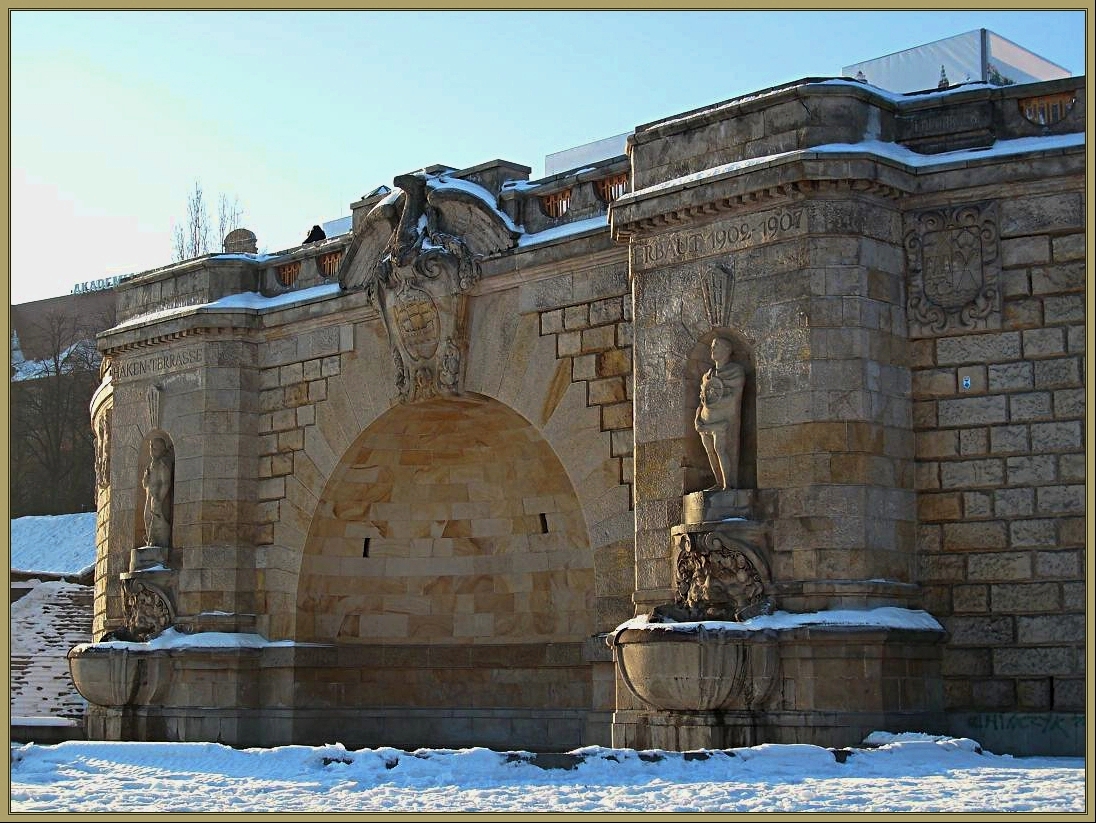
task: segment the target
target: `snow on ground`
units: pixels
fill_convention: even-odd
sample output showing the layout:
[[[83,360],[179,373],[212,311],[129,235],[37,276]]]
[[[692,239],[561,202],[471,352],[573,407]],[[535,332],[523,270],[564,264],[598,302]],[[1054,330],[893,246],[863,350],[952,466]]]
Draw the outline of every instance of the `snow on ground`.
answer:
[[[592,812],[1080,812],[1086,810],[1083,758],[1016,758],[986,753],[972,740],[875,733],[879,748],[835,752],[810,745],[764,745],[701,755],[590,747],[574,752],[580,756],[552,758],[572,768],[543,768],[527,754],[520,757],[483,748],[406,752],[389,748],[349,751],[338,745],[237,750],[215,743],[132,743],[68,742],[53,746],[12,745],[11,812],[90,812]]]
[[[11,520],[11,569],[66,574],[77,574],[90,566],[94,565],[96,549],[95,540],[96,514],[91,512],[49,516],[27,516]]]

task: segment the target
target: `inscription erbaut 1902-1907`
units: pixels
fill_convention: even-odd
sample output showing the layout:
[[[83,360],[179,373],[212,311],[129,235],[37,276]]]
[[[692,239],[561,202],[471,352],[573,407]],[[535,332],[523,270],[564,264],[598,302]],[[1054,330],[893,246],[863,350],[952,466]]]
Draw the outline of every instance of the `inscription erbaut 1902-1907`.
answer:
[[[702,228],[677,231],[650,238],[638,243],[633,250],[633,268],[643,269],[676,264],[769,242],[787,236],[793,236],[804,232],[803,208],[771,210],[734,219],[716,222]]]

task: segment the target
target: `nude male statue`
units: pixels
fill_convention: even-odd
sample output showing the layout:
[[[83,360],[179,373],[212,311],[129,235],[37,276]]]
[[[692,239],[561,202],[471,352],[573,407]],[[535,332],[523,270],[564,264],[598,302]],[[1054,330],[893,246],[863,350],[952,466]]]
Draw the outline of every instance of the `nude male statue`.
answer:
[[[716,337],[711,344],[711,357],[715,365],[701,377],[700,404],[696,411],[695,425],[707,453],[716,482],[708,491],[719,491],[737,488],[741,422],[741,406],[746,373],[740,364],[730,359],[734,351],[733,344],[724,337]]]

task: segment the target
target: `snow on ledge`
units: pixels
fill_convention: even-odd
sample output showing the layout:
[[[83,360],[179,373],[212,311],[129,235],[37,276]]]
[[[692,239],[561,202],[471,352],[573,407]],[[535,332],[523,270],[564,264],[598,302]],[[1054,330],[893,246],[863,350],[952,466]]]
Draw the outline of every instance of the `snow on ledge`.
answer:
[[[522,248],[598,229],[606,228],[608,224],[608,213],[556,226],[539,232],[528,234],[523,234],[518,241],[518,246]]]
[[[516,233],[520,231],[508,214],[500,210],[494,197],[487,189],[475,183],[445,173],[435,176],[428,176],[425,183],[429,189],[435,190],[452,189],[461,190],[478,198],[503,221],[504,225],[511,231]]]
[[[928,612],[895,607],[879,607],[868,610],[841,609],[799,614],[778,611],[770,615],[761,615],[742,622],[726,621],[708,621],[665,623],[650,622],[649,615],[640,615],[621,624],[610,634],[614,637],[624,630],[632,629],[679,632],[695,632],[699,630],[729,632],[748,632],[766,629],[787,630],[808,626],[834,626],[943,631],[941,624]]]
[[[1028,137],[997,141],[990,146],[929,154],[918,153],[900,144],[871,139],[853,143],[840,143],[826,144],[735,161],[655,184],[632,192],[624,196],[629,200],[667,190],[690,186],[718,177],[778,163],[800,159],[804,160],[817,159],[817,155],[846,154],[864,154],[901,164],[913,170],[926,169],[1034,152],[1080,147],[1085,145],[1085,133],[1076,133],[1040,137]]]
[[[339,283],[328,283],[268,297],[256,292],[248,292],[232,294],[202,306],[203,309],[249,309],[264,311],[337,295],[342,292]]]
[[[132,317],[115,326],[113,332],[179,316],[206,312],[250,310],[260,312],[283,308],[336,296],[342,292],[339,283],[329,283],[267,297],[257,292],[247,292],[232,294],[211,302],[162,309]]]
[[[81,644],[73,648],[71,654],[78,654],[87,650],[116,649],[141,652],[146,651],[186,648],[265,648],[316,647],[324,644],[304,643],[289,640],[271,641],[255,633],[205,632],[189,634],[180,632],[173,628],[168,628],[160,635],[146,642],[135,642],[115,640]]]
[[[73,718],[54,716],[16,716],[12,715],[10,726],[51,727],[75,727],[82,726],[82,721]]]

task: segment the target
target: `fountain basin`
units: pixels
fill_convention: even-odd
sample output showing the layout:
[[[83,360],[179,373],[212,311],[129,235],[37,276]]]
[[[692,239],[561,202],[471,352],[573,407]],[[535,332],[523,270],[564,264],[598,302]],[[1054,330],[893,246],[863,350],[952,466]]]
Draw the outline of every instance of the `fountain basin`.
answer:
[[[769,700],[778,676],[780,660],[778,634],[774,629],[741,630],[722,630],[703,623],[687,624],[654,624],[641,628],[628,628],[617,633],[612,641],[616,654],[618,669],[627,687],[644,704],[663,711],[692,712],[759,709]]]
[[[136,650],[112,644],[85,644],[73,648],[67,656],[73,682],[78,691],[90,704],[107,707],[117,707],[147,705],[160,701],[166,693],[170,680],[172,664],[165,650]]]

